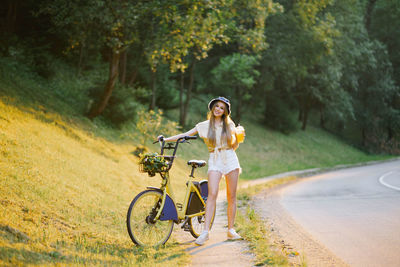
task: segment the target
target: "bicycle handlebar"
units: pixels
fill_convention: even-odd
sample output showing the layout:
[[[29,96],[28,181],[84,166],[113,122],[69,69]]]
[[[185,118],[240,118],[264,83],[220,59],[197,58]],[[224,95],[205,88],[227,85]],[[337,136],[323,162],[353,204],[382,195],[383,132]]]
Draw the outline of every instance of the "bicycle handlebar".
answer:
[[[164,149],[172,149],[174,150],[172,155],[171,160],[169,163],[170,167],[169,168],[172,166],[173,160],[175,157],[176,153],[179,143],[184,143],[188,141],[189,140],[193,140],[197,139],[197,136],[184,136],[179,138],[175,141],[175,145],[172,145],[172,142],[168,142],[168,143],[167,147],[166,144],[164,136],[160,136],[160,138],[152,144],[154,144],[160,141],[161,149],[161,155],[165,154],[164,153]]]
[[[197,139],[197,136],[185,136],[180,138],[179,138],[174,142],[179,143],[181,143],[182,140],[193,140]],[[159,140],[154,141],[153,144],[157,144],[156,143],[161,141],[161,142],[165,143],[164,135],[163,137],[162,135],[159,139]]]
[[[177,138],[179,139],[175,142],[178,143],[182,143],[188,140],[192,140],[197,139],[197,136],[183,136],[185,137]]]

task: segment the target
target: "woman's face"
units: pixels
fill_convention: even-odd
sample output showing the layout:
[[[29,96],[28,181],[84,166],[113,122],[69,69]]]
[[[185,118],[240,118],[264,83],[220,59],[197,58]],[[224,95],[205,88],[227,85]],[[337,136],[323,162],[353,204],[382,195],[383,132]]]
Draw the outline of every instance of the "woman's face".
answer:
[[[226,104],[224,102],[220,101],[218,101],[215,105],[214,103],[213,112],[214,117],[222,117],[222,114],[223,116],[226,110]]]

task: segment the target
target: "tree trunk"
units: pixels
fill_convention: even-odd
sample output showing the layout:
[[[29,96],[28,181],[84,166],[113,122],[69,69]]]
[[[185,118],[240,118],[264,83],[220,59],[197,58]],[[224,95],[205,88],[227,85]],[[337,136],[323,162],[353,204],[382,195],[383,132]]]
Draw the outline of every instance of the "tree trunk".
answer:
[[[152,95],[150,109],[150,110],[154,110],[156,106],[156,71],[152,71],[151,69],[151,79]]]
[[[302,128],[301,128],[304,132],[306,129],[308,118],[309,109],[308,108],[304,108],[306,109],[303,112],[303,119]]]
[[[16,30],[17,11],[17,9],[19,1],[17,0],[13,1],[9,1],[8,6],[6,22],[6,25],[4,30],[9,33],[14,33]]]
[[[365,148],[367,146],[366,137],[366,132],[365,127],[362,127],[361,131],[362,135],[362,146]]]
[[[126,76],[127,58],[127,49],[125,49],[122,53],[120,62],[119,67],[120,65],[120,80],[121,84],[125,84],[126,82]]]
[[[82,41],[80,45],[79,61],[78,64],[78,76],[80,76],[82,71],[83,54],[84,52],[84,42]]]
[[[394,137],[394,133],[393,129],[389,126],[387,128],[387,132],[388,136],[387,137],[387,141],[393,140],[391,139]]]
[[[320,124],[321,128],[326,129],[325,125],[326,119],[325,121],[324,111],[322,107],[320,109]]]
[[[144,56],[142,54],[137,60],[135,59],[136,64],[134,69],[131,73],[129,80],[127,84],[129,85],[127,86],[132,86],[136,80],[138,73],[138,69],[139,67],[137,66],[141,66]]]
[[[301,122],[303,121],[304,113],[303,114],[304,104],[304,98],[303,96],[300,96],[296,97],[299,107],[298,117],[298,121]]]
[[[180,86],[179,101],[180,113],[179,118],[179,122],[180,126],[184,127],[185,122],[184,119],[184,103],[183,99],[184,91],[184,72],[181,72],[180,79]]]
[[[239,124],[241,120],[242,101],[242,97],[240,88],[238,87],[236,87],[236,94],[237,102],[235,118],[236,123]]]
[[[310,106],[307,100],[308,100],[308,97],[304,97],[303,108],[302,115],[303,113],[302,124],[302,130],[305,131],[307,126],[308,121],[308,117],[310,109]]]
[[[368,0],[367,4],[365,18],[364,16],[365,22],[365,26],[368,33],[370,32],[370,26],[371,22],[372,14],[375,4],[377,0]]]
[[[300,106],[298,116],[298,121],[302,121],[303,117],[303,110]]]
[[[182,127],[186,126],[185,125],[186,120],[189,108],[190,101],[191,99],[191,95],[194,83],[194,71],[196,62],[194,58],[190,68],[190,73],[189,84],[187,92],[186,97],[184,108],[182,124]]]
[[[128,86],[132,86],[136,80],[137,75],[138,71],[136,67],[132,72],[130,76],[129,80],[127,84]]]
[[[106,84],[105,89],[101,98],[98,104],[93,106],[88,115],[89,118],[92,119],[102,113],[107,105],[110,98],[114,89],[118,76],[118,71],[120,55],[118,51],[113,51],[112,53],[112,57],[110,61],[109,78]]]

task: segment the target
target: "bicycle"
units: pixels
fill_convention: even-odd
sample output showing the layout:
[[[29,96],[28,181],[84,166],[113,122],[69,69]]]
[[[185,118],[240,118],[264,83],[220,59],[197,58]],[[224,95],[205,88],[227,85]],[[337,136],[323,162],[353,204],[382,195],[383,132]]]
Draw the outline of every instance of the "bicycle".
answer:
[[[185,143],[192,139],[197,139],[197,136],[186,136],[178,139],[175,143],[165,143],[162,137],[160,140],[161,148],[160,156],[157,154],[149,155],[140,166],[141,171],[153,176],[158,173],[162,179],[160,188],[154,187],[149,187],[137,195],[132,201],[129,207],[127,215],[127,227],[130,238],[136,245],[143,246],[157,246],[165,244],[170,237],[175,223],[178,224],[182,223],[181,228],[185,231],[189,231],[194,238],[198,237],[204,229],[205,212],[205,208],[208,192],[208,180],[203,180],[199,182],[193,181],[195,168],[200,168],[206,165],[205,160],[190,160],[186,163],[192,167],[186,186],[186,191],[183,203],[177,203],[170,183],[169,171],[173,164],[179,143]],[[150,169],[142,165],[147,163],[151,165],[152,162],[165,163],[158,167]],[[164,150],[173,150],[172,155],[164,155]],[[211,229],[215,216],[215,209],[210,224]]]

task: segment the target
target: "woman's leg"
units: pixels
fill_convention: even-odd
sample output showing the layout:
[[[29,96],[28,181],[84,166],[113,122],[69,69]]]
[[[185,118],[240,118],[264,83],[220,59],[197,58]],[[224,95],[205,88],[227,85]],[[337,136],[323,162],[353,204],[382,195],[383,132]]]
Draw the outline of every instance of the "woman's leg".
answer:
[[[205,223],[204,228],[205,230],[209,230],[211,222],[212,216],[214,213],[216,206],[216,200],[218,195],[219,185],[220,180],[222,176],[221,172],[215,171],[209,171],[208,174],[208,194],[206,206],[205,219]]]
[[[239,169],[236,169],[232,171],[225,175],[226,176],[226,180],[227,190],[226,188],[227,194],[227,199],[228,205],[227,209],[228,223],[228,229],[230,229],[234,228],[234,224],[236,213],[236,206],[237,208],[236,201],[236,196],[237,186],[239,175]]]

